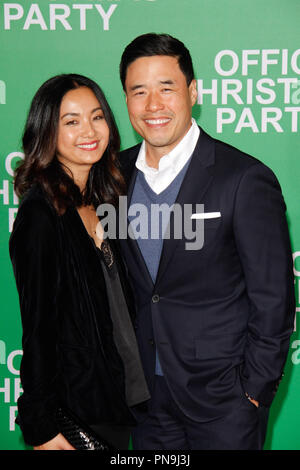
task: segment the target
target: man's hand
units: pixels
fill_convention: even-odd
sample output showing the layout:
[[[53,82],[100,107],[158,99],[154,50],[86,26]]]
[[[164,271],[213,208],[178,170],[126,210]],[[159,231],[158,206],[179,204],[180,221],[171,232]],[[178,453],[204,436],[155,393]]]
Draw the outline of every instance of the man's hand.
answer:
[[[76,450],[65,438],[60,432],[59,434],[49,441],[41,445],[37,446],[34,447],[34,450]]]
[[[252,399],[246,392],[246,396],[250,402],[256,406],[258,409],[259,405],[259,402],[254,399]]]
[[[249,398],[248,398],[250,402],[254,404],[258,409],[259,406],[259,402],[253,399]]]

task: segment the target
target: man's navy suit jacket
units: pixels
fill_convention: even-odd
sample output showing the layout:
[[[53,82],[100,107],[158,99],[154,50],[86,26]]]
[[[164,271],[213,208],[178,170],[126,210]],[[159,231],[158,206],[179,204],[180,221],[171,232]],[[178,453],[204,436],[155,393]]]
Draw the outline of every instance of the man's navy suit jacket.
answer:
[[[175,401],[186,415],[202,423],[224,415],[241,400],[245,400],[245,392],[267,407],[271,404],[281,378],[288,351],[290,336],[293,330],[295,306],[292,258],[284,202],[279,184],[272,171],[258,160],[208,135],[202,130],[176,201],[179,204],[204,204],[204,212],[220,212],[220,217],[204,220],[204,246],[198,250],[185,250],[186,239],[165,239],[155,285],[152,281],[136,241],[129,237],[120,243],[135,296],[137,313],[136,330],[141,356],[149,388],[153,389],[155,366],[155,349],[157,348],[164,376]],[[130,200],[137,172],[135,164],[139,149],[139,144],[121,153],[121,166],[128,185],[128,199]]]

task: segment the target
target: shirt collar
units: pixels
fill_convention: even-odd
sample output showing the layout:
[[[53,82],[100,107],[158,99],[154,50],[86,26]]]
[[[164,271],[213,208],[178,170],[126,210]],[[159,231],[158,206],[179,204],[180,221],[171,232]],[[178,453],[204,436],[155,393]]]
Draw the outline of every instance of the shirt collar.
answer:
[[[187,133],[175,148],[165,155],[160,159],[158,169],[148,166],[146,159],[146,146],[145,141],[143,141],[136,161],[136,167],[146,175],[153,176],[159,173],[166,171],[177,174],[183,167],[192,154],[199,138],[200,130],[195,120],[192,117],[192,123],[191,127]]]

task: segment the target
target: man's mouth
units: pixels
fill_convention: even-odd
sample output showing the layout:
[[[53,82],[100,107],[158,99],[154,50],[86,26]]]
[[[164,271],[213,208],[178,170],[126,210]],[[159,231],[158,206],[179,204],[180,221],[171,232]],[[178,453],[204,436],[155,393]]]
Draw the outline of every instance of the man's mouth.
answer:
[[[172,119],[168,118],[157,118],[155,119],[145,119],[145,121],[147,124],[152,126],[161,125],[167,124]]]

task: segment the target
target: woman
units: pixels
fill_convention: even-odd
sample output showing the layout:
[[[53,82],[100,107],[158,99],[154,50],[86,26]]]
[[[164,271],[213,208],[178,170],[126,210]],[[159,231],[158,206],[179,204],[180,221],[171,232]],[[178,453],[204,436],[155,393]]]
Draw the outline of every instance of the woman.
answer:
[[[116,205],[123,190],[123,181],[117,165],[117,155],[119,148],[119,137],[112,113],[100,88],[92,80],[79,75],[70,74],[53,77],[43,84],[32,101],[23,136],[24,160],[16,170],[15,191],[22,200],[14,225],[10,241],[10,253],[19,294],[23,331],[23,356],[21,366],[21,380],[24,392],[18,401],[18,423],[22,430],[25,442],[37,449],[73,449],[62,433],[57,417],[58,409],[69,410],[116,448],[128,448],[130,428],[135,422],[131,407],[148,399],[149,395],[142,370],[132,326],[132,302],[116,244],[111,240],[104,240],[96,209],[102,202]]]

